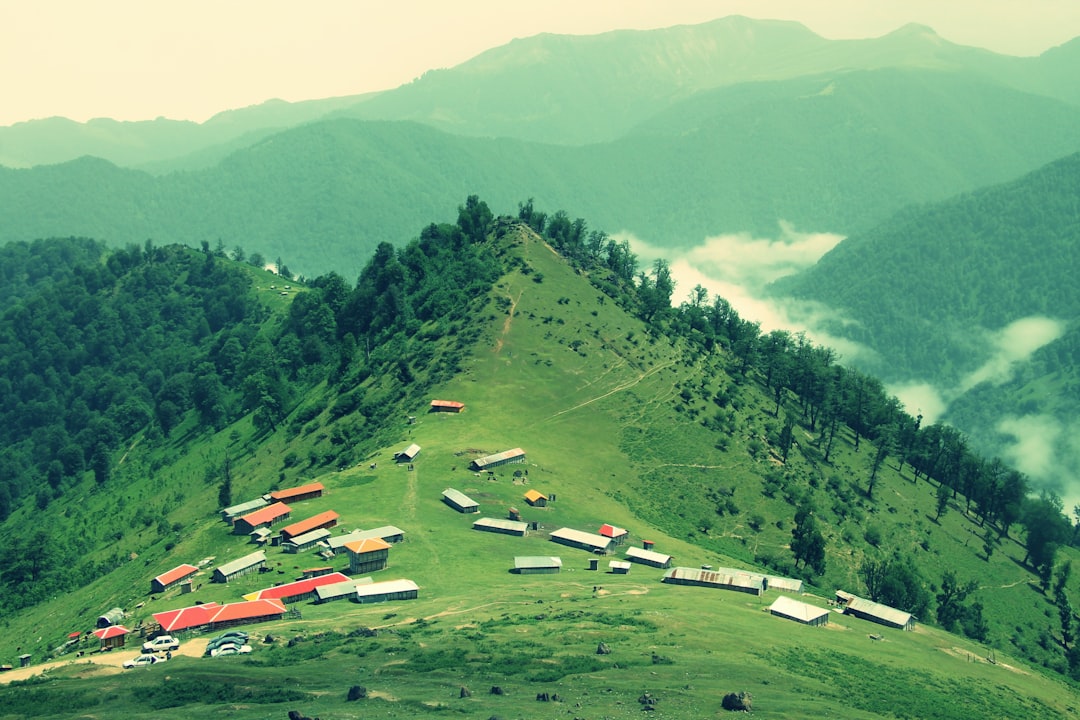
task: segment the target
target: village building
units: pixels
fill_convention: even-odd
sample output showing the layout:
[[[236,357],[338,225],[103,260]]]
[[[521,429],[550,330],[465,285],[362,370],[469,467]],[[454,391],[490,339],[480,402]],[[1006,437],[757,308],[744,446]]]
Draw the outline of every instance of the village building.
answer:
[[[251,532],[249,535],[250,542],[260,546],[270,541],[273,534],[271,529],[267,527],[260,527]]]
[[[350,563],[350,574],[362,574],[377,571],[387,567],[390,544],[378,538],[370,538],[347,543],[344,547],[348,554]]]
[[[628,574],[631,566],[631,562],[623,561],[613,560],[609,562],[609,572],[616,574]]]
[[[269,528],[278,523],[287,520],[291,517],[291,508],[284,503],[274,503],[251,513],[235,518],[233,525],[233,533],[239,535],[249,535],[257,529],[262,528]]]
[[[119,624],[126,616],[125,612],[120,607],[115,607],[98,617],[96,624],[96,628],[106,628],[112,625]]]
[[[257,571],[266,565],[266,552],[261,550],[238,559],[222,565],[215,569],[212,576],[212,581],[219,583],[229,582],[231,580]]]
[[[304,579],[326,575],[330,574],[334,572],[332,567],[328,566],[323,566],[321,567],[309,568],[301,571]]]
[[[332,510],[329,510],[282,528],[280,535],[282,543],[291,541],[296,537],[306,534],[319,529],[328,529],[336,526],[340,517],[338,513]]]
[[[470,469],[477,471],[486,471],[504,465],[516,463],[524,463],[526,460],[525,452],[520,447],[475,459],[470,464]]]
[[[648,550],[635,547],[627,547],[625,554],[626,558],[630,561],[665,569],[671,567],[672,556],[651,550]]]
[[[315,598],[315,591],[318,587],[352,581],[347,575],[339,572],[329,573],[275,586],[244,595],[245,600],[277,599],[286,604],[304,601]]]
[[[771,614],[811,626],[819,626],[828,624],[829,610],[815,606],[781,595],[772,604],[768,609]]]
[[[284,552],[296,554],[314,548],[318,546],[327,547],[326,542],[331,536],[330,530],[325,528],[319,528],[282,542],[282,548]]]
[[[910,613],[897,609],[839,590],[836,593],[837,603],[843,607],[844,614],[850,615],[886,626],[904,630],[914,630],[915,618]]]
[[[328,539],[327,544],[335,554],[342,551],[343,547],[351,542],[373,538],[377,538],[391,544],[402,542],[404,538],[404,531],[396,526],[383,526],[367,530],[355,530],[347,534],[335,536]]]
[[[178,585],[198,572],[198,567],[188,564],[183,564],[152,579],[150,585],[150,593],[159,593]]]
[[[421,450],[421,447],[417,444],[413,443],[404,449],[394,454],[394,460],[398,463],[412,463],[414,460]]]
[[[568,528],[562,528],[550,533],[550,538],[553,542],[601,554],[606,554],[611,550],[612,544],[611,538]]]
[[[231,525],[236,518],[250,513],[265,507],[270,504],[266,498],[260,497],[259,498],[225,508],[221,511],[223,521]]]
[[[799,579],[789,578],[779,576],[765,575],[767,583],[766,588],[770,590],[781,590],[790,592],[801,593],[803,590],[803,581]]]
[[[759,596],[764,593],[766,581],[763,575],[757,574],[735,569],[721,568],[715,570],[700,568],[675,567],[668,570],[661,581],[666,583],[716,588],[751,594]]]
[[[477,530],[513,535],[523,537],[527,534],[528,522],[488,518],[481,518],[473,523],[473,528]]]
[[[463,403],[455,401],[439,400],[432,400],[430,406],[430,412],[441,412],[458,413],[462,412],[465,406]]]
[[[562,561],[560,557],[554,556],[519,556],[514,558],[514,572],[518,574],[552,574],[560,572],[562,565]]]
[[[337,600],[346,599],[354,599],[357,587],[360,585],[373,583],[372,577],[365,577],[321,586],[315,588],[315,603],[320,604]]]
[[[530,506],[537,507],[546,507],[549,499],[547,496],[534,489],[530,489],[523,496],[525,500]]]
[[[176,633],[186,630],[204,629],[217,630],[240,625],[281,619],[286,611],[284,603],[277,599],[263,599],[220,605],[214,602],[152,614],[154,619],[165,632]]]
[[[314,482],[302,486],[281,490],[271,491],[270,496],[271,500],[275,502],[296,502],[314,498],[322,497],[325,489],[321,482]]]
[[[611,539],[615,545],[620,545],[625,542],[629,534],[627,530],[610,524],[604,523],[599,529],[598,534]]]
[[[452,488],[448,488],[442,492],[442,499],[446,504],[462,513],[475,513],[479,512],[479,505],[470,498],[457,490]]]
[[[415,582],[405,579],[369,583],[356,586],[355,600],[361,604],[414,599],[418,598],[418,587]]]
[[[94,630],[93,634],[100,640],[100,650],[108,650],[125,647],[126,637],[131,631],[122,625],[111,625],[107,627]]]

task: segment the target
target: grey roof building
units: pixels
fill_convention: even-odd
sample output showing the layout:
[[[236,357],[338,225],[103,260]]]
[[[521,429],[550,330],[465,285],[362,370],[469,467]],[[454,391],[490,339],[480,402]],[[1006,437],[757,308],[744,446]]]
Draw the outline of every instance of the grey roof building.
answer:
[[[214,570],[212,578],[213,582],[227,582],[232,579],[238,577],[257,571],[261,567],[265,566],[266,560],[266,556],[264,551],[261,550],[220,566]]]
[[[508,534],[522,537],[526,535],[528,527],[528,523],[521,521],[517,521],[505,519],[481,518],[473,523],[473,528],[477,530],[499,533]]]
[[[614,541],[610,538],[569,528],[562,528],[550,533],[550,539],[555,542],[572,547],[605,554],[610,551]]]
[[[818,607],[784,596],[779,596],[768,609],[771,614],[798,622],[807,625],[818,626],[827,624],[830,610]]]
[[[556,556],[519,556],[514,558],[514,572],[518,574],[546,574],[557,573],[561,570],[562,564],[561,558]]]
[[[473,500],[456,489],[450,488],[443,491],[442,496],[443,501],[451,507],[463,513],[474,513],[479,512],[479,505]]]

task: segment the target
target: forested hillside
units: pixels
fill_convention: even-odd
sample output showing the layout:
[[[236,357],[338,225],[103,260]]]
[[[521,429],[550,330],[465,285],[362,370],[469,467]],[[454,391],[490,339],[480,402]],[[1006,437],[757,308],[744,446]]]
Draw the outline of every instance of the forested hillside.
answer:
[[[6,499],[1,580],[8,618],[54,613],[56,592],[86,599],[64,603],[63,622],[75,623],[101,603],[133,605],[131,586],[151,566],[172,567],[178,547],[201,556],[221,550],[217,508],[254,494],[319,476],[341,493],[416,492],[397,480],[379,480],[365,464],[414,434],[405,422],[438,388],[477,404],[471,434],[427,449],[440,463],[427,480],[441,488],[462,450],[527,436],[538,477],[591,501],[566,506],[581,523],[594,505],[697,553],[806,580],[824,594],[848,586],[944,628],[1067,674],[1079,667],[1068,619],[1048,621],[1074,590],[1067,568],[1075,535],[1054,495],[1032,497],[1024,474],[974,452],[959,432],[906,415],[875,378],[839,365],[833,352],[782,330],[764,334],[726,302],[697,287],[680,303],[665,262],[640,270],[628,244],[560,211],[547,215],[530,201],[520,204],[518,218],[494,217],[485,203],[470,195],[454,224],[431,224],[402,249],[380,244],[353,285],[332,272],[302,286],[242,262],[242,250],[146,246],[115,251],[30,294],[2,316]],[[454,568],[430,563],[426,538],[411,565],[438,598]],[[387,508],[365,503],[365,515],[390,519],[418,503],[408,495]],[[415,432],[450,432],[454,426],[436,423]]]

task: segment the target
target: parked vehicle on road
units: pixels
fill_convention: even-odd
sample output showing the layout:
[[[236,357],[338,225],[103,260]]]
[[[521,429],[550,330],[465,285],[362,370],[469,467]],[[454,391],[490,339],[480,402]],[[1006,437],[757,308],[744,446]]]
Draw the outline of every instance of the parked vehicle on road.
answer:
[[[161,662],[165,662],[165,659],[153,654],[142,654],[134,658],[126,661],[121,664],[126,669],[149,666]]]
[[[170,635],[163,635],[146,642],[142,646],[143,653],[151,653],[169,651],[173,651],[179,649],[180,645],[179,641]]]

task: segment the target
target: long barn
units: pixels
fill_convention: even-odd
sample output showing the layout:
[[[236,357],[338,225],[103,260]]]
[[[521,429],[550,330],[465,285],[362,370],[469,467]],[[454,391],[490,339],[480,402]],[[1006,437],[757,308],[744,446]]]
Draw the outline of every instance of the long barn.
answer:
[[[524,450],[519,447],[509,450],[475,459],[470,464],[470,469],[477,471],[486,471],[503,465],[517,463],[524,463],[526,460],[526,455]]]

